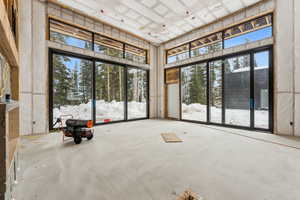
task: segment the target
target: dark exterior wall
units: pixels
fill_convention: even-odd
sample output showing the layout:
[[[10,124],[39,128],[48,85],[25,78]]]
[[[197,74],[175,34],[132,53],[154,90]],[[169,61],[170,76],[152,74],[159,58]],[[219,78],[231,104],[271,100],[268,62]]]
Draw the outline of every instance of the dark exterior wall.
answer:
[[[250,109],[250,73],[250,71],[243,72],[226,74],[225,83],[225,108],[230,109]],[[255,70],[254,75],[255,79],[254,83],[255,91],[255,109],[260,109],[262,105],[261,98],[261,89],[268,89],[266,84],[266,80],[268,83],[268,76],[269,70],[267,69],[262,69],[258,70]]]

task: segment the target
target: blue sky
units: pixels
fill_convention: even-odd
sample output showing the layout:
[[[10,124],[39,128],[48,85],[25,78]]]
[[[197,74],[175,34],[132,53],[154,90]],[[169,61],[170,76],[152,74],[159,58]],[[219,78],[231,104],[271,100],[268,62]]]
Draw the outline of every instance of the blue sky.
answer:
[[[257,41],[262,39],[267,38],[272,36],[272,27],[267,27],[263,29],[261,29],[256,31],[241,35],[242,36],[235,37],[224,41],[224,46],[225,48],[229,48],[235,46],[243,44],[247,41],[250,42]]]

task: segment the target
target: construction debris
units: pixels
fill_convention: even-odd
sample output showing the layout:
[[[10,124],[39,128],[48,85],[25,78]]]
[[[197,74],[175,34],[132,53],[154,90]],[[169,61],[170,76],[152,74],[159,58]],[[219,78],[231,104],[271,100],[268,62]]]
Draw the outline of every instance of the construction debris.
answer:
[[[170,143],[183,142],[175,133],[162,133],[161,135],[166,143]]]

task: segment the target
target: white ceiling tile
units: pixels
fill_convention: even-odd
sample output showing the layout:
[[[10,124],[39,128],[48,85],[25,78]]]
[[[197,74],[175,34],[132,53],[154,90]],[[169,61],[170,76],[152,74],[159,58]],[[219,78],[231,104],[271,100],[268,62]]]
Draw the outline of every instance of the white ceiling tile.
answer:
[[[163,3],[170,9],[174,11],[176,13],[183,15],[187,10],[185,6],[178,0],[159,0]]]
[[[196,14],[200,17],[201,20],[207,23],[211,22],[216,19],[210,12],[206,7],[205,9],[203,9]]]
[[[239,0],[234,1],[230,0],[223,0],[223,4],[230,12],[234,12],[244,7],[243,6],[243,5],[241,1]]]
[[[261,0],[242,0],[245,4],[247,6],[254,4],[260,1]]]
[[[128,10],[130,11],[125,14],[125,15],[130,18],[133,19],[137,19],[140,15],[132,10]]]
[[[161,15],[165,15],[168,11],[168,8],[161,4],[160,4],[158,5],[153,9],[157,12],[157,13]]]
[[[216,16],[218,18],[222,18],[222,16],[224,16],[230,13],[222,6],[223,7],[214,8],[216,9],[211,10],[215,17]]]
[[[134,0],[122,0],[122,3],[126,5],[137,12],[144,16],[147,16],[147,18],[151,19],[156,22],[159,23],[163,23],[164,19],[164,18],[157,14],[155,12],[139,3]]]
[[[187,23],[186,23],[182,26],[180,27],[185,31],[189,31],[193,29],[193,27]]]
[[[155,5],[157,1],[158,0],[142,0],[141,2],[148,7],[151,7]]]
[[[149,20],[144,17],[143,17],[139,19],[138,18],[138,22],[143,25],[149,24],[150,22],[150,20]]]
[[[196,4],[200,2],[197,0],[180,0],[188,7],[192,7]]]
[[[118,5],[120,6],[116,6],[115,9],[117,11],[120,13],[126,13],[124,12],[128,11],[128,7],[127,7],[123,5]]]
[[[261,0],[108,0],[58,0],[67,6],[85,13],[109,24],[140,36],[153,42],[156,44],[173,38],[201,26],[223,17],[229,14],[259,1]],[[245,18],[245,15],[233,17],[235,21]],[[201,29],[204,33],[206,30]],[[100,10],[104,10],[104,12],[100,12]],[[208,32],[213,30],[207,30]]]
[[[179,26],[183,26],[181,25],[185,24],[185,20],[182,20],[175,22],[175,25]]]

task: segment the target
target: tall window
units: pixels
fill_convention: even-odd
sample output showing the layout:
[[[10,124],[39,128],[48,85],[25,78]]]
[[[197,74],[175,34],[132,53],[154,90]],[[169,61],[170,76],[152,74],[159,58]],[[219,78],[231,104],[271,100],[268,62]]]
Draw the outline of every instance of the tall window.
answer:
[[[215,123],[222,123],[222,97],[222,90],[223,86],[222,81],[222,62],[221,60],[217,60],[209,63],[209,75],[210,79],[209,88],[209,100],[210,118],[210,122]]]
[[[52,19],[50,19],[50,40],[64,44],[77,47],[80,48],[88,49],[92,50],[92,33],[75,27],[73,26],[68,25]]]
[[[84,119],[88,120],[92,119],[92,105],[91,101],[92,97],[92,62],[88,60],[81,59],[72,57],[55,54],[54,53],[52,58],[53,64],[53,70],[52,74],[53,78],[52,82],[53,88],[53,106],[52,110],[53,114],[53,124],[59,117],[64,119],[69,118]]]
[[[206,122],[207,120],[207,72],[206,63],[198,64],[182,68],[181,73],[181,89],[182,107],[181,105],[182,111],[182,119],[187,120],[199,121]]]
[[[119,121],[124,120],[125,105],[124,96],[125,92],[124,83],[124,67],[118,66],[119,65],[108,64],[100,62],[96,62],[95,88],[96,108],[96,114],[95,118],[97,123],[104,123],[114,121]]]
[[[269,129],[269,101],[270,97],[269,90],[270,92],[269,79],[269,65],[270,67],[269,60],[269,51],[262,51],[264,52],[259,52],[254,54],[254,110],[255,108],[254,115],[255,119],[254,126],[257,128]]]
[[[147,71],[139,69],[133,68],[128,68],[127,75],[127,87],[128,109],[128,119],[146,118],[147,116],[148,92],[148,82]]]
[[[224,63],[225,67],[225,75],[224,80],[225,87],[224,91],[225,95],[225,123],[232,125],[245,126],[250,127],[250,56],[248,53],[247,55],[225,59]]]

